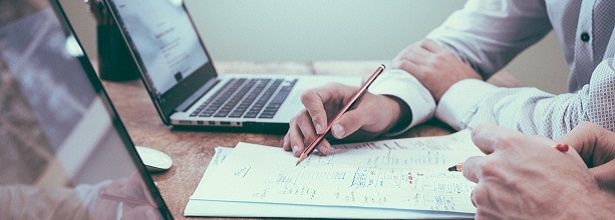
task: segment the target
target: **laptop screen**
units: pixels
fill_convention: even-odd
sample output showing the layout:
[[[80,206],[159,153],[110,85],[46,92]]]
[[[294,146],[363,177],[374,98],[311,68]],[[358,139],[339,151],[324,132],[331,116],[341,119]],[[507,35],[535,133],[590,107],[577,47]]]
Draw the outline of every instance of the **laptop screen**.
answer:
[[[206,86],[212,86],[210,80],[216,77],[216,73],[210,58],[188,13],[183,4],[183,0],[103,0],[119,29],[138,67],[145,85],[156,106],[162,115],[168,116],[177,110],[180,105],[193,104],[186,101],[198,91],[204,91]],[[162,118],[167,123],[166,118]]]
[[[205,52],[201,46],[198,36],[191,24],[190,19],[183,8],[181,0],[164,0],[154,3],[132,0],[114,0],[115,8],[122,20],[124,29],[130,36],[130,42],[139,55],[148,79],[152,84],[156,94],[161,95],[196,71],[200,67],[209,61]]]
[[[3,201],[0,208],[3,218],[14,219],[123,219],[150,219],[171,218],[165,205],[151,178],[145,171],[131,141],[109,102],[91,66],[83,56],[80,47],[68,33],[68,26],[63,26],[64,17],[58,18],[49,2],[45,0],[1,0],[0,5],[0,138],[0,195]]]

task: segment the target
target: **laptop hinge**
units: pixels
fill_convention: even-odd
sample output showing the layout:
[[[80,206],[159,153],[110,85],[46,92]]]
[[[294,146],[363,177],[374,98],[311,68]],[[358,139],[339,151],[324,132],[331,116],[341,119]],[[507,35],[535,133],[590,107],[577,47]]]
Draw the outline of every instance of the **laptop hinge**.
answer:
[[[176,108],[176,112],[185,112],[207,92],[213,88],[219,81],[218,79],[212,79],[214,80],[210,80],[202,86],[190,96]]]

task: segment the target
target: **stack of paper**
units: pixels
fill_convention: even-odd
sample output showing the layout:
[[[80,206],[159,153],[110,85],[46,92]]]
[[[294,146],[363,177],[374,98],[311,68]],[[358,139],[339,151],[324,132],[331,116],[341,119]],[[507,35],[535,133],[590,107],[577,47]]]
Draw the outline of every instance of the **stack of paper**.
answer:
[[[339,145],[335,145],[330,156],[320,156],[316,153],[295,167],[298,158],[278,147],[271,147],[246,143],[240,143],[234,148],[217,147],[216,153],[188,204],[185,210],[185,216],[234,217],[362,218],[470,218],[474,216],[475,210],[470,200],[470,193],[476,184],[466,180],[460,172],[449,172],[447,168],[465,160],[469,157],[483,154],[471,143],[469,130],[446,136],[399,139]]]

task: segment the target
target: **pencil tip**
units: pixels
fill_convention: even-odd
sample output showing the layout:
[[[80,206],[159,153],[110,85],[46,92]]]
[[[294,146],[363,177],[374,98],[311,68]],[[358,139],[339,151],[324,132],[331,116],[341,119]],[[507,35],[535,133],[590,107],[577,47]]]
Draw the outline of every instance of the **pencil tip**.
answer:
[[[306,159],[307,155],[306,157],[305,154],[301,154],[301,156],[299,158],[298,163],[297,161],[296,166],[300,163],[305,159]]]
[[[449,171],[453,172],[452,171],[462,172],[463,166],[462,162],[461,164],[460,162],[459,164],[452,166],[448,168],[448,172]]]
[[[452,171],[457,171],[457,166],[451,166],[453,167],[449,167],[448,170],[449,171],[454,172]]]

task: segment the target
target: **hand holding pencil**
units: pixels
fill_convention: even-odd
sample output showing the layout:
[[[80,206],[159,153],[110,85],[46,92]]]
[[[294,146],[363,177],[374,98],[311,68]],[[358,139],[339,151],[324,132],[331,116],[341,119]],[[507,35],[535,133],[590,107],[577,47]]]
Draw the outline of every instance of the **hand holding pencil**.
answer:
[[[615,198],[608,190],[609,182],[602,182],[604,176],[594,175],[607,165],[606,169],[613,167],[608,163],[598,163],[598,167],[594,167],[593,161],[583,151],[600,153],[594,157],[607,158],[610,162],[615,158],[614,154],[607,152],[614,152],[615,133],[598,126],[588,128],[583,126],[575,129],[557,141],[564,144],[557,144],[552,140],[545,137],[525,135],[517,131],[493,125],[479,125],[472,131],[472,142],[487,156],[478,156],[467,158],[461,167],[464,177],[477,184],[468,193],[472,202],[476,206],[477,210],[475,218],[480,219],[484,218],[523,219],[575,218],[575,216],[592,216],[594,211],[600,210],[602,204],[612,204]],[[601,153],[591,146],[602,146],[593,140],[605,141],[612,140],[606,149],[611,149]],[[611,211],[608,216],[613,216],[612,207],[607,208]],[[604,200],[607,196],[612,197],[611,201]],[[611,168],[608,173],[613,173]]]
[[[365,82],[359,89],[350,99],[340,110],[331,121],[326,128],[325,131],[320,133],[301,154],[298,161],[296,165],[297,165],[302,161],[312,154],[312,153],[320,143],[321,143],[325,136],[331,129],[334,123],[335,122],[354,105],[358,103],[366,92],[369,87],[384,70],[386,66],[382,65],[376,69],[376,70]]]
[[[366,91],[361,97],[358,105],[353,105],[346,111],[341,111],[346,104],[349,104],[353,97],[360,89],[356,87],[339,84],[330,84],[325,86],[308,90],[302,95],[301,99],[305,109],[293,118],[289,123],[290,127],[285,137],[283,146],[284,150],[293,152],[294,156],[299,157],[305,150],[308,145],[320,135],[337,139],[341,139],[357,141],[362,140],[369,140],[387,131],[399,122],[402,117],[405,104],[398,100],[384,95],[376,95]],[[327,138],[322,138],[320,144],[315,145],[320,155],[328,155],[330,152],[330,144]],[[337,120],[332,120],[339,112],[344,112]],[[382,66],[377,69],[383,69]]]

